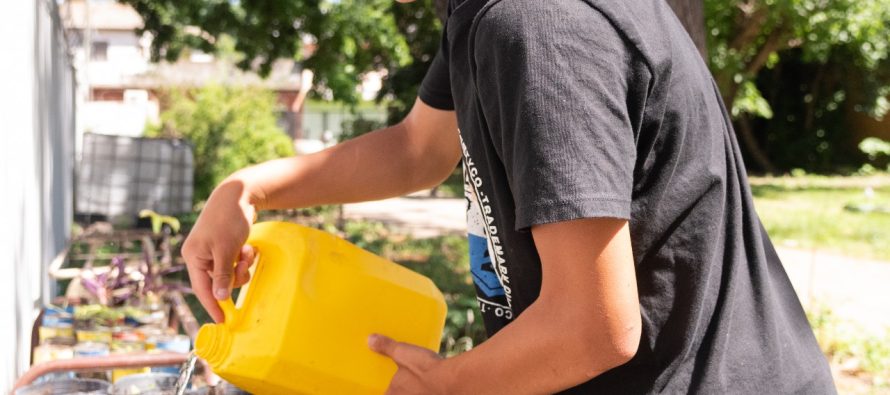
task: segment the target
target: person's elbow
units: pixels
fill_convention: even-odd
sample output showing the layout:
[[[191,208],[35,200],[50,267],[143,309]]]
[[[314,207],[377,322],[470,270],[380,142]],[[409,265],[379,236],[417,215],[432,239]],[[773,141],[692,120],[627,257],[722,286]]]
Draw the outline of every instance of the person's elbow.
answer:
[[[622,365],[630,361],[636,354],[639,347],[641,336],[641,321],[638,319],[633,321],[623,328],[622,333],[611,336],[612,344],[610,348],[614,361],[614,367]]]
[[[625,364],[634,358],[638,351],[641,338],[641,322],[638,316],[636,319],[629,319],[611,328],[604,328],[600,327],[587,333],[598,341],[592,342],[588,340],[582,348],[587,357],[586,370],[585,374],[587,378],[593,378],[607,371]]]

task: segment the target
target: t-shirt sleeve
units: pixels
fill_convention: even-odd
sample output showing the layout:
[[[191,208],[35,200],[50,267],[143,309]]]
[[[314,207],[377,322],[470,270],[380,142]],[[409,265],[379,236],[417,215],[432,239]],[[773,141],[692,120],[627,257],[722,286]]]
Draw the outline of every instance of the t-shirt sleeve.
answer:
[[[628,112],[628,104],[634,53],[605,16],[584,2],[572,0],[501,1],[492,6],[479,21],[474,38],[475,76],[479,99],[494,149],[502,162],[515,203],[516,229],[520,230],[539,224],[583,218],[604,217],[629,219],[636,153],[634,132]]]
[[[420,86],[418,94],[419,98],[425,103],[430,106],[442,110],[454,110],[454,106],[451,89],[447,50],[446,34],[443,30],[443,35],[440,47],[431,64]]]

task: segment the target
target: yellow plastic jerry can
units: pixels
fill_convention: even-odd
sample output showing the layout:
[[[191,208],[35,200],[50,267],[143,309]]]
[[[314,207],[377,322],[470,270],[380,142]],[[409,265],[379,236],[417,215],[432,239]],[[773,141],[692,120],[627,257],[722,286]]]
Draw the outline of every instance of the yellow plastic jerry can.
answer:
[[[437,352],[447,309],[442,294],[428,278],[375,255],[328,233],[290,223],[268,222],[254,225],[247,243],[258,251],[258,260],[250,283],[241,290],[237,307],[230,299],[221,303],[225,316],[225,323],[202,325],[196,340],[196,353],[207,362],[215,373],[239,387],[254,394],[383,394],[397,369],[394,362],[369,350],[366,337],[375,332]]]

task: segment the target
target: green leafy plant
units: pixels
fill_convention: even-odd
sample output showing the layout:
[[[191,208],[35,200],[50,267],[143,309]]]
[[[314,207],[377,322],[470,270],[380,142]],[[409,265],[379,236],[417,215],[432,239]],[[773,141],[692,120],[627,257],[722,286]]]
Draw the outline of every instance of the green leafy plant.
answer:
[[[877,163],[882,160],[887,163],[887,171],[890,172],[890,151],[890,142],[874,137],[870,137],[862,140],[858,146],[859,150],[865,154],[872,163],[864,165],[870,167],[872,170],[867,172],[872,173],[876,170],[875,166],[881,166]]]
[[[732,111],[732,116],[738,116],[744,113],[755,115],[763,118],[770,119],[773,117],[773,112],[771,107],[753,82],[747,81],[740,85],[738,93],[733,104]]]
[[[276,158],[293,155],[294,151],[290,138],[277,126],[275,98],[272,93],[258,88],[209,85],[195,90],[182,89],[170,91],[165,99],[167,109],[160,115],[161,123],[148,128],[145,134],[151,137],[171,137],[188,139],[194,147],[195,179],[195,201],[201,201],[207,198],[214,187],[226,177],[237,170],[253,164]]]
[[[149,209],[145,209],[139,212],[139,218],[150,218],[153,233],[157,235],[161,233],[165,224],[174,233],[179,233],[181,226],[179,221],[176,217],[170,216],[162,215]]]

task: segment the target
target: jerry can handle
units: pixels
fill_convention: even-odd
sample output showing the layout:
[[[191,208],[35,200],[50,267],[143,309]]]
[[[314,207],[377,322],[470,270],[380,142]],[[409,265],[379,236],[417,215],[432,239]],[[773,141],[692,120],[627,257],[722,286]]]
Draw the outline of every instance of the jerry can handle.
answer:
[[[218,302],[224,316],[225,324],[230,327],[236,326],[238,321],[240,320],[240,314],[230,293],[230,296],[224,300]],[[248,244],[254,249],[256,256],[256,263],[255,261],[256,269],[248,282],[242,285],[241,290],[243,294],[244,302],[246,304],[250,296],[250,292],[248,286],[260,272],[259,268],[264,259],[263,254],[261,254],[258,245],[262,243],[251,243],[248,240]]]
[[[224,316],[224,321],[227,326],[235,326],[238,320],[237,309],[230,292],[229,297],[224,300],[218,302]],[[251,224],[255,224],[257,220],[257,213],[254,212]],[[255,251],[255,254],[259,252],[257,247],[251,244]],[[259,266],[261,259],[259,256],[255,264]],[[242,285],[242,292],[244,288],[250,281]],[[250,244],[249,242],[244,244]]]
[[[225,300],[219,301],[219,304],[224,316],[224,321],[225,325],[230,327],[235,326],[238,320],[238,316],[235,305],[231,296]]]
[[[253,271],[250,280],[242,286],[239,298],[243,298],[243,306],[237,306],[230,294],[229,298],[219,302],[219,305],[224,315],[225,325],[231,327],[238,325],[242,314],[238,311],[242,308],[250,304],[253,297],[253,291],[249,289],[251,284],[259,277],[262,276],[263,267],[267,265],[266,261],[273,262],[277,259],[281,259],[281,252],[278,250],[282,242],[279,238],[275,238],[269,239],[269,226],[276,223],[261,223],[252,225],[250,234],[245,244],[252,246],[256,256]]]

